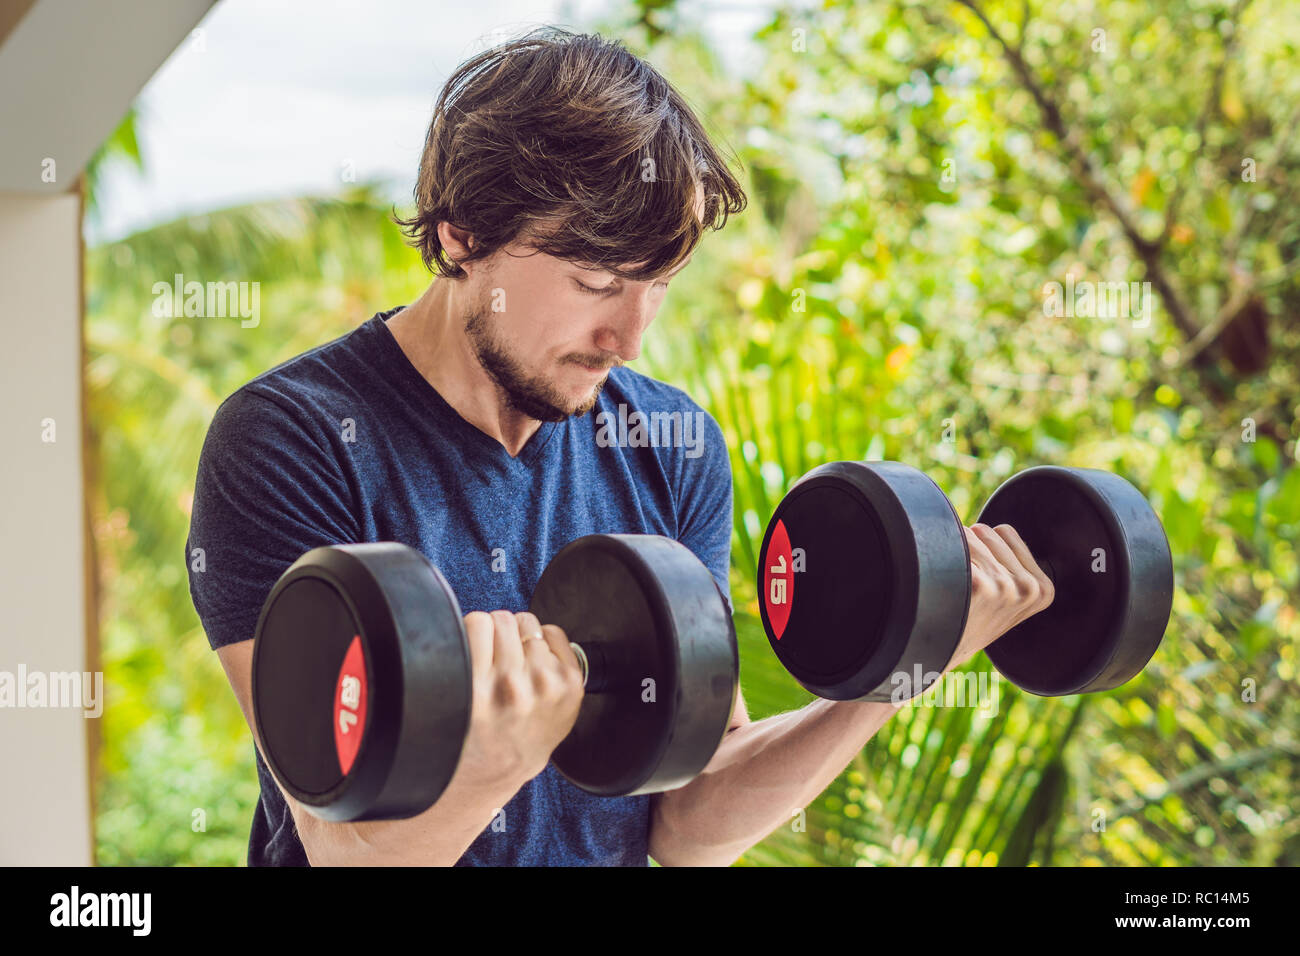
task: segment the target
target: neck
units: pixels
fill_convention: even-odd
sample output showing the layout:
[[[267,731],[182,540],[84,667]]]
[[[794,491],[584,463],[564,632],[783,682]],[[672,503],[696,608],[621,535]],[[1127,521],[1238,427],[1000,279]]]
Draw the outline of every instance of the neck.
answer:
[[[466,307],[456,280],[441,278],[432,283],[416,302],[400,311],[387,322],[387,326],[410,362],[422,376],[462,418],[503,445],[512,457],[516,456],[542,423],[507,405],[506,396],[479,361],[465,331]]]

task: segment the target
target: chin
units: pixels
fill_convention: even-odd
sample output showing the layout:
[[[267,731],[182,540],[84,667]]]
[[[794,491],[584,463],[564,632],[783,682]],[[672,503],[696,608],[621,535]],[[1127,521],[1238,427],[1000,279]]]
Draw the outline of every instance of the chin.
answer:
[[[580,399],[575,402],[570,414],[572,416],[582,416],[591,411],[597,403],[605,382],[603,379],[590,389],[585,391]]]

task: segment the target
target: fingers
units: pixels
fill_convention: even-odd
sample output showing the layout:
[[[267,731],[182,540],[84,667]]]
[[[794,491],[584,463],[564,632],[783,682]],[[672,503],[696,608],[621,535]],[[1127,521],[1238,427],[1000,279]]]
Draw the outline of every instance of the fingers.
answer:
[[[470,654],[472,675],[478,680],[485,679],[492,669],[494,653],[494,638],[495,626],[492,618],[487,612],[475,611],[463,617]]]
[[[531,614],[527,622],[521,614],[521,631],[524,635],[523,650],[529,666],[535,692],[545,699],[558,700],[579,690],[583,682],[581,667],[564,631],[556,625],[541,626]]]
[[[524,657],[519,625],[516,615],[508,611],[498,610],[490,613],[494,623],[493,666],[496,671],[506,673],[524,670]]]
[[[985,541],[974,529],[982,526],[977,525],[964,528],[970,552],[971,561],[975,568],[991,577],[996,577],[1000,572],[1000,563],[990,550],[988,545]]]
[[[521,640],[526,641],[533,637],[542,636],[542,627],[536,615],[529,611],[515,613],[515,619]]]
[[[1042,598],[1047,598],[1043,606],[1050,604],[1054,591],[1051,582],[1036,561],[1025,542],[1012,526],[1004,524],[993,527],[977,523],[966,530],[980,545],[978,552],[972,544],[972,555],[979,553],[981,560],[991,558],[995,563],[992,569],[980,568],[992,576],[1009,595],[1014,588],[1015,597],[1032,600],[1037,604]]]
[[[558,625],[541,625],[539,619],[530,612],[522,612],[516,616],[519,621],[525,655],[531,660],[560,665],[558,669],[563,672],[581,673],[581,667],[565,633]],[[533,640],[529,637],[540,637],[542,640]]]
[[[1016,530],[1010,525],[1003,524],[997,526],[993,529],[1003,538],[1022,566],[1029,570],[1046,592],[1050,594],[1054,592],[1051,580],[1034,558],[1027,545]]]
[[[976,523],[971,529],[978,537],[1004,571],[1013,575],[1019,566],[1020,561],[1003,536],[996,530],[986,525]],[[999,527],[1010,527],[1003,525]]]
[[[508,643],[512,651],[517,645],[520,653],[520,665],[529,660],[541,663],[554,663],[556,658],[568,668],[581,670],[576,657],[563,630],[555,625],[542,625],[536,615],[529,611],[513,613],[514,632],[519,636],[517,641]],[[494,612],[494,618],[497,614],[506,615],[510,612]],[[502,635],[498,632],[497,640],[502,641]],[[507,661],[515,660],[511,655]]]
[[[565,671],[576,673],[581,680],[581,666],[566,634],[558,625],[546,625],[543,629],[543,635],[550,649],[563,665]]]
[[[532,666],[546,666],[554,664],[554,657],[550,644],[545,638],[544,630],[538,618],[531,612],[520,612],[515,615],[522,642],[522,652],[525,660]]]
[[[541,633],[541,627],[535,616],[527,612],[517,615],[504,611],[487,612],[475,611],[463,617],[471,659],[471,672],[477,677],[485,677],[495,668],[500,671],[522,670],[525,661],[523,644],[527,636]]]
[[[581,676],[581,667],[564,631],[556,625],[542,625],[536,615],[528,611],[515,613],[502,610],[489,613],[480,611],[472,612],[464,617],[467,639],[470,649],[472,674],[480,678],[488,676],[494,668],[500,672],[524,672],[530,662],[534,666],[549,667],[564,673]]]

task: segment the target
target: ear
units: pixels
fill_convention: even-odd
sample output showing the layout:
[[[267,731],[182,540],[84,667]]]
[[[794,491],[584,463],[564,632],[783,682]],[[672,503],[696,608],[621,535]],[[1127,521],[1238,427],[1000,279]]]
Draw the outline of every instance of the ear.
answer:
[[[464,269],[460,261],[467,257],[473,247],[473,237],[470,232],[447,221],[442,221],[438,223],[437,232],[440,244],[448,256]]]

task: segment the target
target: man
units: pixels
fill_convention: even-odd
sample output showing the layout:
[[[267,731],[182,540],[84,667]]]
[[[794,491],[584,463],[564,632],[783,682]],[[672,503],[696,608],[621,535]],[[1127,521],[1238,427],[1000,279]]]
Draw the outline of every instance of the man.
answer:
[[[303,551],[325,544],[395,539],[421,549],[447,577],[465,610],[474,679],[471,726],[455,776],[435,805],[409,820],[329,824],[284,795],[256,753],[261,794],[250,837],[249,864],[541,864],[662,865],[729,864],[820,793],[896,709],[895,705],[818,701],[797,712],[751,723],[741,696],[717,754],[696,781],[669,793],[611,799],[586,794],[561,777],[548,758],[573,725],[582,697],[580,671],[563,632],[513,608],[525,607],[544,566],[565,543],[588,533],[653,533],[676,538],[700,556],[727,596],[733,491],[726,445],[717,423],[683,392],[628,369],[674,275],[684,267],[704,231],[744,208],[746,197],[684,101],[657,72],[613,42],[547,28],[474,57],[456,70],[439,98],[421,162],[414,217],[401,221],[437,278],[414,304],[380,312],[353,332],[265,373],[226,399],[212,423],[200,461],[188,549],[203,548],[206,570],[190,572],[193,600],[251,726],[251,641],[259,609],[275,580]],[[1050,600],[1050,587],[1013,531],[969,530],[975,573],[975,596],[955,666]],[[619,446],[596,421],[617,421],[623,413],[677,415],[699,440]]]

